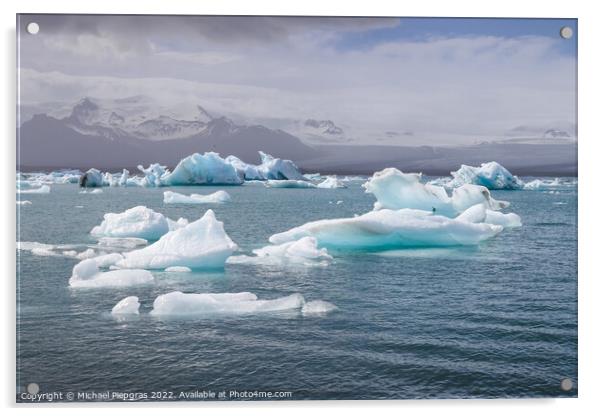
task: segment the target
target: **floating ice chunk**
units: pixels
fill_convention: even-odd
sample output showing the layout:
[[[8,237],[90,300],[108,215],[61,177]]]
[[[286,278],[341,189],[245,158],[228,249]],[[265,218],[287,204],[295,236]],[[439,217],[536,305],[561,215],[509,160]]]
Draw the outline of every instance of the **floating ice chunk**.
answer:
[[[227,235],[223,227],[223,223],[217,220],[213,211],[209,209],[200,219],[189,224],[182,228],[170,232],[164,235],[152,245],[124,254],[125,258],[116,265],[120,267],[127,268],[163,269],[173,266],[185,266],[193,269],[198,268],[208,269],[213,268],[223,268],[226,260],[238,247]]]
[[[104,215],[104,219],[100,225],[95,227],[91,231],[91,235],[98,236],[117,237],[121,238],[126,237],[132,237],[150,240],[156,240],[171,230],[184,225],[181,221],[187,221],[182,219],[177,222],[174,221],[170,223],[166,217],[144,206],[138,206],[129,209],[121,213],[108,213]]]
[[[42,186],[38,188],[18,189],[17,189],[16,193],[19,194],[46,194],[50,193],[50,186],[46,185],[42,185]]]
[[[145,187],[158,187],[162,185],[162,178],[170,172],[166,170],[166,167],[156,163],[154,164],[150,164],[148,168],[144,168],[142,165],[138,165],[138,169],[144,174],[144,177],[138,184]]]
[[[97,262],[93,259],[87,259],[75,265],[69,283],[71,287],[84,288],[107,287],[119,287],[137,285],[149,283],[153,281],[153,276],[148,270],[116,270],[105,272],[101,272],[98,267]]]
[[[90,169],[79,178],[79,185],[82,187],[92,188],[97,187],[102,187],[104,183],[104,179],[103,174],[98,170],[93,168]]]
[[[82,260],[92,258],[97,256],[96,252],[92,249],[90,248],[80,253],[76,254],[75,258]]]
[[[31,201],[27,200],[17,200],[16,203],[16,205],[31,205],[32,203]]]
[[[304,304],[301,311],[304,316],[315,315],[323,315],[328,313],[338,308],[332,303],[320,300],[310,301]]]
[[[553,180],[546,180],[536,179],[525,184],[524,187],[525,190],[543,190],[556,189],[565,186],[569,186],[567,187],[573,186],[573,182],[563,183],[558,177]]]
[[[272,235],[268,240],[275,245],[298,240],[303,237],[312,236],[316,238],[320,247],[367,250],[372,249],[386,249],[406,247],[427,247],[465,245],[474,245],[484,240],[491,238],[503,230],[502,226],[483,223],[478,224],[452,219],[425,211],[410,209],[393,210],[383,209],[352,218],[330,219],[310,222],[282,233]]]
[[[264,184],[268,187],[273,188],[316,188],[316,185],[310,182],[302,180],[269,180]]]
[[[85,190],[78,192],[81,194],[99,194],[103,193],[103,190],[99,188],[88,191],[86,190]]]
[[[278,245],[268,246],[259,249],[253,250],[254,256],[233,256],[227,259],[227,264],[248,264],[271,265],[279,265],[326,266],[332,261],[332,256],[330,256],[325,248],[318,249],[316,239],[312,237],[304,237],[296,241],[289,242]]]
[[[226,191],[220,190],[208,195],[195,194],[191,194],[190,196],[170,191],[164,191],[164,204],[193,204],[216,203],[222,203],[230,201],[231,199],[230,195]]]
[[[443,187],[420,183],[421,174],[412,173],[406,174],[394,168],[387,168],[374,174],[363,186],[367,193],[372,193],[378,201],[374,204],[374,209],[391,209],[395,210],[405,208],[433,211],[437,214],[453,217],[478,203],[485,203],[489,209],[498,210],[510,205],[506,202],[493,199],[488,189],[482,186],[472,185],[464,185],[453,190],[451,198]]]
[[[97,256],[92,258],[95,262],[98,268],[105,268],[111,266],[115,264],[119,261],[123,259],[123,255],[122,255],[118,253],[107,253],[109,254],[105,254]]]
[[[330,189],[342,188],[346,188],[346,185],[345,185],[334,176],[329,176],[331,177],[328,177],[322,182],[316,185],[318,189],[319,188]]]
[[[524,185],[522,181],[517,177],[512,175],[505,167],[496,162],[483,163],[480,167],[474,167],[462,164],[459,170],[451,173],[453,178],[448,185],[455,187],[467,184],[480,185],[492,190],[501,189],[521,189]]]
[[[148,242],[146,239],[130,237],[101,237],[98,242],[99,247],[105,247],[115,249],[132,249],[137,247],[146,245]]]
[[[248,292],[212,294],[213,293],[185,294],[178,291],[174,291],[157,297],[154,302],[151,314],[160,316],[167,315],[197,315],[220,314],[250,314],[290,310],[301,309],[304,303],[303,295],[295,294],[271,300],[258,300],[256,295]]]
[[[222,158],[218,153],[212,152],[206,152],[203,155],[196,153],[183,159],[178,163],[173,172],[162,175],[161,184],[171,186],[182,185],[201,185],[205,184],[224,185],[241,185],[244,181],[239,176],[234,166]]]
[[[180,218],[176,221],[174,221],[168,218],[166,218],[168,223],[169,229],[169,231],[173,231],[177,229],[182,228],[187,225],[189,224],[188,220],[184,218]]]
[[[139,298],[135,296],[130,296],[123,299],[116,304],[112,309],[111,313],[114,315],[139,315],[139,306],[140,308]]]
[[[337,202],[336,200],[336,205],[339,205],[343,203],[345,201],[339,200]]]
[[[171,272],[184,273],[193,271],[188,267],[182,266],[171,266],[173,267],[168,267],[164,270],[167,272]]]
[[[266,153],[259,151],[262,164],[258,167],[266,179],[271,179],[300,180],[304,179],[303,175],[292,161],[276,158]]]
[[[484,223],[503,226],[505,228],[522,227],[521,217],[516,214],[512,213],[505,214],[487,209],[483,204],[476,204],[465,211],[456,218],[455,220],[473,223]]]

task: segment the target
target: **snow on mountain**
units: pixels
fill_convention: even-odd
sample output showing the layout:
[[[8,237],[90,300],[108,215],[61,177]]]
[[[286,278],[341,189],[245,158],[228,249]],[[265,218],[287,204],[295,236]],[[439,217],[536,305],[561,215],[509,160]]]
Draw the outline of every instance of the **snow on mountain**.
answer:
[[[75,104],[68,116],[62,118],[68,126],[81,133],[99,135],[111,139],[128,136],[142,139],[155,140],[165,140],[185,138],[202,133],[207,129],[224,129],[225,120],[216,119],[204,108],[200,105],[180,104],[169,107],[157,106],[150,98],[143,96],[135,96],[122,99],[108,100],[103,100],[86,97]]]

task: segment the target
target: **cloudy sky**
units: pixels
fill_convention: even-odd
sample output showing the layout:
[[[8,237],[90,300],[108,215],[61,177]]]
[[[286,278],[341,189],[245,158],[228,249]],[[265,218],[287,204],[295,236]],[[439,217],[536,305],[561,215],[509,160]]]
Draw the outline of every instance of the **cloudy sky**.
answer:
[[[534,134],[545,128],[569,129],[576,122],[576,36],[567,41],[559,36],[561,26],[570,26],[577,33],[575,20],[489,19],[257,17],[175,16],[22,15],[19,22],[20,102],[28,106],[71,104],[85,96],[107,99],[143,94],[163,104],[197,103],[216,113],[244,122],[284,128],[291,123],[309,118],[333,120],[356,143],[457,144],[506,137],[518,131]],[[29,35],[24,28],[33,20],[41,25],[38,35]]]

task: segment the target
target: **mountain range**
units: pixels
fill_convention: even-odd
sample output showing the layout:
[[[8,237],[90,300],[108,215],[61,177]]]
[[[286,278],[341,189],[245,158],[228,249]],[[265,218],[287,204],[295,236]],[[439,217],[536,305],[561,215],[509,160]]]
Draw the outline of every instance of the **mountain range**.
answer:
[[[303,170],[327,173],[368,174],[388,166],[434,174],[445,174],[458,168],[460,164],[475,164],[495,160],[523,174],[576,174],[576,142],[562,131],[550,129],[534,142],[516,135],[503,142],[484,142],[477,145],[452,147],[436,146],[407,146],[349,145],[343,129],[331,120],[308,119],[296,121],[291,129],[294,135],[281,129],[237,123],[226,117],[213,115],[201,105],[158,106],[143,95],[114,100],[82,99],[70,108],[50,109],[45,113],[33,114],[18,127],[17,166],[19,170],[46,170],[60,168],[79,168],[122,169],[156,162],[173,167],[181,158],[196,152],[215,151],[224,156],[232,154],[250,163],[259,163],[258,151],[262,150],[277,157],[294,160]]]

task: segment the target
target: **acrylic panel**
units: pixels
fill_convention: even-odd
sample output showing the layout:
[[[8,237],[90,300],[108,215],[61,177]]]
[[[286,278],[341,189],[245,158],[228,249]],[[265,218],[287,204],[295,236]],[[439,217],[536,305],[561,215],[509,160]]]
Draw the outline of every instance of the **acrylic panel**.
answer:
[[[17,402],[439,399],[460,398],[577,397],[577,19],[537,19],[391,17],[207,16],[22,14],[17,16],[17,361]]]

